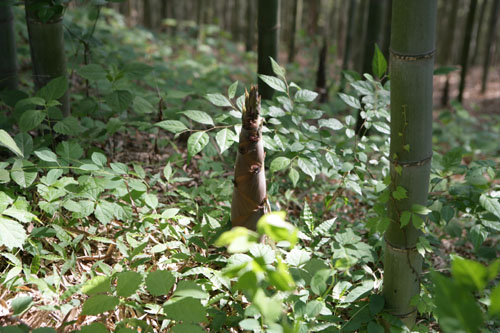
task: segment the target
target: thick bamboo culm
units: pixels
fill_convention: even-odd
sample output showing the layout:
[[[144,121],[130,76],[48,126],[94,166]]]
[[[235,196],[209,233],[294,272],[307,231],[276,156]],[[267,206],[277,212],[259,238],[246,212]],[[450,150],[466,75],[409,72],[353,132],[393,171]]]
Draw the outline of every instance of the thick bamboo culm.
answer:
[[[270,57],[277,61],[279,40],[279,18],[280,0],[258,0],[258,68],[257,70],[258,74],[274,75],[270,59]],[[259,93],[263,99],[271,100],[274,92],[272,88],[259,79],[258,81]]]
[[[0,90],[7,89],[11,89],[13,90],[17,88],[17,66],[16,47],[14,25],[14,19],[11,5],[6,2],[4,4],[0,4],[0,50],[1,48],[0,57]]]
[[[399,185],[407,190],[407,199],[397,200],[391,196],[388,206],[388,212],[391,222],[385,235],[386,248],[385,246],[383,293],[387,310],[392,314],[402,319],[408,326],[412,326],[416,317],[416,308],[410,304],[411,299],[419,293],[422,258],[415,249],[421,232],[410,223],[401,229],[400,222],[402,212],[411,210],[413,204],[426,205],[427,200],[432,150],[432,111],[433,71],[435,43],[436,0],[393,0],[391,50],[391,140],[390,144],[391,174],[391,191],[395,191]]]
[[[36,90],[38,90],[44,86],[50,81],[55,78],[67,75],[66,58],[64,48],[64,33],[62,19],[62,15],[56,15],[47,22],[42,22],[37,16],[36,12],[30,9],[30,5],[36,1],[32,0],[26,0],[26,18],[28,30],[31,56],[33,67],[33,77]],[[70,114],[69,92],[67,91],[64,96],[60,99],[61,104],[61,109],[66,116]]]

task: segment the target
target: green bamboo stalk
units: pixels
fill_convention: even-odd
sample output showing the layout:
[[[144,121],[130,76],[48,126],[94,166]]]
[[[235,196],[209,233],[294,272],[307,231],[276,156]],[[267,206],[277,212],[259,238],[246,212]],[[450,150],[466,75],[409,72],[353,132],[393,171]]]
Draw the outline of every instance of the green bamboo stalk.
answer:
[[[9,2],[4,1],[0,6],[0,49],[2,50],[0,53],[0,90],[7,89],[12,90],[16,90],[18,81],[17,74],[17,64],[16,49],[14,24],[12,8]]]
[[[277,61],[279,40],[279,16],[280,0],[258,0],[258,66],[257,70],[258,74],[270,75],[274,75],[270,59],[270,57]],[[259,93],[263,99],[271,100],[274,92],[274,90],[266,84],[259,78],[258,81]]]
[[[483,64],[482,81],[481,93],[486,92],[487,82],[491,60],[493,57],[495,46],[495,41],[497,33],[497,25],[498,17],[500,13],[500,0],[493,0],[493,5],[490,14],[488,33],[484,58]]]
[[[465,87],[466,79],[469,63],[469,56],[472,33],[474,23],[474,19],[477,5],[477,0],[471,0],[470,3],[469,8],[465,30],[464,41],[462,46],[461,61],[461,77],[459,87],[458,101],[462,102],[463,98],[463,94]]]
[[[390,145],[391,171],[391,198],[388,204],[388,214],[391,222],[385,234],[385,247],[383,293],[387,310],[401,319],[409,326],[413,326],[416,316],[416,308],[410,305],[410,300],[419,293],[422,258],[416,250],[416,244],[422,233],[410,223],[402,228],[400,223],[403,212],[411,211],[413,204],[426,205],[427,200],[432,150],[432,104],[436,14],[436,0],[393,0],[391,44],[391,140]],[[392,194],[400,187],[406,189],[407,199],[396,200]]]
[[[64,50],[64,37],[62,19],[63,13],[54,14],[47,22],[43,22],[39,17],[36,10],[34,10],[37,0],[25,0],[26,18],[28,30],[34,81],[36,90],[40,89],[53,79],[58,77],[67,75],[66,58]],[[67,91],[60,101],[62,103],[61,108],[65,116],[70,114],[69,92]]]
[[[296,35],[298,30],[300,30],[300,26],[302,15],[302,0],[294,0],[293,5],[292,23],[290,37],[289,42],[288,63],[292,63],[294,60],[296,49]]]
[[[246,17],[247,19],[245,37],[245,48],[247,52],[252,51],[254,48],[255,25],[255,9],[254,2],[252,1],[247,1],[246,4]]]
[[[234,188],[231,207],[231,222],[233,227],[238,226],[242,226],[252,230],[256,230],[256,226],[260,217],[264,215],[267,196],[264,162],[265,155],[262,137],[262,119],[260,116],[260,107],[261,99],[255,86],[249,92],[245,91],[245,104],[242,115],[242,127],[239,138],[239,146],[235,165],[234,182]]]

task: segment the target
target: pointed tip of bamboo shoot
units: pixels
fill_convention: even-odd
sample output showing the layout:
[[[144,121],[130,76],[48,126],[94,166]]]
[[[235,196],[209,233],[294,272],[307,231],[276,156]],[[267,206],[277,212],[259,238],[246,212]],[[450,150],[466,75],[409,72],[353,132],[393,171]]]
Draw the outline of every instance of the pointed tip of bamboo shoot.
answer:
[[[250,92],[245,89],[245,104],[243,108],[243,125],[251,121],[254,121],[258,119],[260,115],[261,96],[259,95],[257,86],[255,85],[250,88]]]

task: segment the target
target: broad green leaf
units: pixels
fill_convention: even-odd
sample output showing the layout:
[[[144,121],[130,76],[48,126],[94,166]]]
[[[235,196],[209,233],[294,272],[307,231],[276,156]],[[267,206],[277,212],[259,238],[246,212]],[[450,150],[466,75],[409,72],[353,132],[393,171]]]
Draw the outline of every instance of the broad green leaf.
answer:
[[[165,166],[163,170],[163,174],[166,180],[169,182],[173,172],[170,162],[168,162],[166,166]]]
[[[201,326],[197,324],[187,323],[182,323],[174,325],[171,332],[174,333],[205,333],[206,331]]]
[[[216,141],[222,153],[226,150],[235,142],[237,138],[235,133],[229,129],[225,128],[223,129],[217,133],[216,137]]]
[[[60,157],[64,159],[68,162],[76,162],[82,157],[84,152],[83,151],[82,147],[76,142],[72,141],[65,141],[61,143],[56,147],[56,152]]]
[[[410,220],[412,215],[411,212],[407,211],[403,211],[401,214],[400,221],[400,227],[402,228],[408,224]]]
[[[201,303],[200,300],[188,297],[167,302],[163,307],[164,311],[167,318],[178,321],[182,321],[186,323],[198,323],[206,321],[206,310]]]
[[[401,200],[407,198],[407,190],[403,187],[398,185],[396,190],[392,192],[392,196],[397,200]]]
[[[291,161],[289,158],[281,156],[274,159],[271,163],[270,167],[270,171],[273,173],[277,171],[281,170],[285,168],[289,165]]]
[[[156,296],[167,295],[175,283],[175,279],[171,272],[166,270],[159,270],[152,272],[148,273],[145,281],[147,290],[151,295]]]
[[[14,248],[21,248],[27,238],[26,232],[21,224],[13,220],[5,218],[0,215],[0,245],[7,247],[7,249],[11,250]]]
[[[155,126],[157,126],[173,133],[178,133],[189,129],[181,122],[176,120],[165,120],[155,124]]]
[[[304,102],[311,102],[319,95],[316,92],[304,89],[300,90],[298,90],[295,94],[294,101],[297,102],[301,103]]]
[[[317,295],[321,297],[326,290],[327,288],[327,282],[330,277],[332,274],[332,270],[330,269],[325,269],[315,272],[315,273],[312,278],[310,283],[311,285],[311,291]]]
[[[500,284],[498,284],[492,291],[490,295],[490,305],[488,309],[490,315],[500,318]]]
[[[68,88],[68,82],[66,76],[62,76],[52,80],[37,92],[36,96],[43,98],[47,102],[61,98],[65,93]]]
[[[202,289],[202,287],[197,284],[193,281],[188,280],[184,280],[182,281],[181,281],[177,284],[176,289],[174,293],[174,296],[181,297],[191,297],[197,299],[207,299],[209,298],[209,294]]]
[[[28,157],[31,153],[33,150],[33,141],[32,137],[28,133],[22,132],[17,134],[14,138],[14,140],[17,145],[21,151],[23,155],[24,158]]]
[[[271,62],[272,68],[274,73],[284,79],[286,74],[286,73],[285,69],[278,64],[272,57],[269,57],[269,58]]]
[[[298,162],[298,166],[304,173],[308,175],[314,180],[316,175],[319,171],[317,167],[313,163],[310,159],[303,157],[299,157]]]
[[[109,277],[107,276],[102,275],[100,276],[96,276],[85,282],[81,289],[83,293],[84,293],[90,296],[95,294],[102,293],[110,292],[111,290],[111,282]]]
[[[30,296],[19,296],[12,300],[11,306],[13,310],[13,315],[17,316],[18,315],[19,315],[29,308],[33,303],[34,305],[33,298]]]
[[[274,212],[268,213],[261,217],[257,223],[257,229],[259,233],[268,235],[272,239],[277,242],[284,241],[288,241],[290,245],[292,249],[298,240],[298,229],[291,224],[285,221],[286,212],[280,211],[278,212]]]
[[[319,315],[323,307],[323,303],[319,301],[315,300],[311,300],[313,301],[309,301],[306,305],[306,314],[309,318],[313,318]]]
[[[234,98],[237,90],[238,85],[238,81],[233,82],[228,88],[228,96],[230,99]]]
[[[355,109],[361,109],[361,105],[359,99],[355,97],[342,93],[338,93],[343,102],[347,104],[349,106]]]
[[[300,177],[300,175],[299,173],[296,169],[292,168],[291,167],[288,175],[290,179],[291,180],[294,187],[296,186]]]
[[[132,102],[133,98],[133,96],[129,91],[125,90],[116,90],[111,93],[105,96],[106,103],[109,105],[114,112],[119,112],[123,111],[129,107]]]
[[[276,77],[267,75],[259,74],[259,78],[269,86],[275,90],[280,92],[287,93],[287,91],[286,84],[280,79]]]
[[[338,130],[343,128],[344,127],[342,123],[338,120],[333,118],[328,118],[330,119],[320,119],[318,122],[319,127],[325,127],[329,128],[333,130]]]
[[[97,322],[93,322],[92,324],[88,325],[82,326],[80,330],[81,333],[108,333],[108,328],[107,330],[106,326],[101,323]]]
[[[369,305],[370,313],[374,316],[382,311],[384,307],[385,302],[385,298],[382,295],[374,294],[370,296],[369,301]]]
[[[373,289],[374,284],[372,280],[365,280],[361,285],[351,290],[344,300],[342,301],[345,303],[351,303],[362,297],[364,295]]]
[[[92,152],[91,158],[94,163],[99,166],[105,166],[107,163],[107,157],[102,153],[98,152],[94,152],[93,154]]]
[[[203,111],[193,110],[186,110],[188,111],[183,111],[182,114],[183,114],[192,120],[199,123],[207,125],[212,125],[213,127],[214,123],[213,120],[210,115]]]
[[[126,75],[137,79],[144,79],[144,77],[148,75],[153,69],[154,68],[142,62],[133,62],[126,65],[125,66],[123,70]]]
[[[472,260],[464,259],[459,257],[455,257],[452,263],[452,275],[455,280],[463,286],[472,291],[482,291],[486,286],[488,282],[488,269],[480,263]]]
[[[248,251],[252,245],[256,243],[258,239],[258,235],[254,232],[246,228],[242,227],[235,227],[230,230],[225,232],[216,240],[215,245],[219,247],[224,246],[228,246],[228,253],[243,253]]]
[[[207,100],[216,106],[223,107],[231,107],[232,105],[231,103],[226,97],[219,93],[215,94],[207,94],[206,97]]]
[[[128,167],[126,164],[119,162],[111,162],[110,165],[111,169],[116,173],[121,175],[126,174],[128,174]]]
[[[294,248],[288,253],[286,257],[286,261],[289,265],[297,267],[301,266],[307,263],[311,258],[311,253],[307,252],[307,251]]]
[[[278,260],[276,270],[269,272],[269,279],[272,285],[278,290],[285,291],[289,291],[294,289],[295,285],[294,281],[289,271],[287,266],[279,259]]]
[[[147,193],[144,198],[145,202],[150,208],[155,209],[157,208],[159,202],[157,196],[153,194],[149,193]]]
[[[34,153],[40,160],[48,162],[56,162],[57,164],[57,155],[51,151],[47,148],[43,148],[34,152]]]
[[[46,117],[46,113],[40,110],[28,110],[23,113],[20,118],[19,123],[19,129],[24,132],[26,132],[30,131],[35,128],[42,123],[42,122]]]
[[[196,132],[189,137],[188,140],[187,144],[188,152],[189,157],[192,157],[198,153],[207,145],[209,141],[209,137],[207,133],[203,131],[198,131],[200,132]]]
[[[57,122],[54,126],[54,131],[60,134],[68,135],[71,136],[75,136],[81,133],[82,133],[83,130],[78,119],[72,116],[69,116],[60,121]]]
[[[146,114],[150,114],[156,111],[155,110],[155,109],[151,103],[146,99],[140,96],[136,96],[133,101],[133,107],[132,107],[134,111],[135,112],[140,115]]]
[[[496,198],[492,198],[484,194],[482,194],[479,199],[479,201],[482,207],[489,212],[493,214],[497,217],[500,218],[500,203],[498,199]]]
[[[372,61],[372,70],[375,76],[379,77],[380,79],[385,74],[387,67],[387,62],[383,54],[379,48],[377,44],[375,44],[374,49],[374,55]]]
[[[103,224],[106,225],[113,219],[114,213],[114,204],[105,200],[103,200],[96,204],[94,213],[95,217]]]
[[[0,145],[5,147],[12,151],[14,153],[19,157],[23,158],[25,156],[24,155],[12,137],[4,130],[0,130]]]
[[[247,318],[239,322],[238,326],[239,325],[241,329],[251,331],[257,332],[261,330],[261,325],[259,321],[255,319],[251,318]]]
[[[138,289],[142,282],[142,275],[139,273],[131,271],[125,271],[127,272],[122,272],[118,274],[116,291],[118,296],[124,297],[128,297],[134,294]]]
[[[374,321],[370,321],[368,324],[367,329],[367,333],[384,333],[385,331],[384,327],[379,324],[378,323]]]
[[[37,172],[26,172],[23,168],[32,164],[27,161],[18,159],[14,163],[11,170],[11,177],[17,184],[23,188],[27,188],[33,183],[37,176]]]
[[[97,315],[105,312],[114,310],[118,306],[119,302],[119,298],[114,296],[102,295],[95,295],[88,298],[83,305],[83,309],[82,310],[81,315]]]
[[[84,78],[90,81],[95,81],[102,80],[106,79],[106,72],[102,66],[97,64],[90,64],[88,65],[83,66],[79,69],[78,70],[78,74]]]

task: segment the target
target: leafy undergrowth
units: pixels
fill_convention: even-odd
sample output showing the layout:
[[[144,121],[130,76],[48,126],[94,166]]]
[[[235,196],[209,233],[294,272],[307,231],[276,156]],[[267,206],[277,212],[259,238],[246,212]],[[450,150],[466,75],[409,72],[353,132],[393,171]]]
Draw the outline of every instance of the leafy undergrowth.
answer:
[[[316,93],[287,80],[297,75],[272,62],[277,77],[261,77],[277,91],[275,100],[262,106],[269,202],[274,213],[260,220],[257,233],[242,229],[229,230],[233,167],[239,131],[244,90],[253,80],[255,54],[244,54],[214,27],[205,27],[202,35],[188,25],[173,37],[124,26],[123,19],[112,11],[80,8],[66,13],[66,42],[71,72],[72,117],[62,118],[56,101],[66,90],[69,82],[59,77],[34,95],[27,95],[31,84],[26,71],[22,92],[1,94],[4,126],[12,128],[13,139],[4,131],[0,132],[4,158],[0,165],[0,326],[17,326],[8,332],[23,332],[30,328],[50,327],[61,331],[102,332],[195,332],[254,331],[258,332],[357,331],[380,332],[389,324],[397,331],[407,331],[398,320],[383,311],[382,282],[382,236],[389,222],[385,209],[388,199],[403,200],[407,194],[404,188],[388,192],[389,81],[382,86],[379,79],[347,72],[350,88],[329,105],[315,105]],[[413,300],[419,311],[415,332],[437,331],[436,317],[444,331],[453,332],[457,327],[474,333],[480,325],[492,330],[498,327],[500,289],[494,287],[499,268],[500,192],[498,163],[499,117],[491,114],[486,122],[454,102],[451,109],[439,110],[435,128],[430,197],[427,207],[414,207],[400,223],[412,223],[426,233],[417,245],[425,260],[421,296]],[[354,110],[361,110],[370,135],[359,139],[354,132]],[[376,74],[383,78],[385,60],[379,58]],[[29,63],[26,51],[20,62]]]

